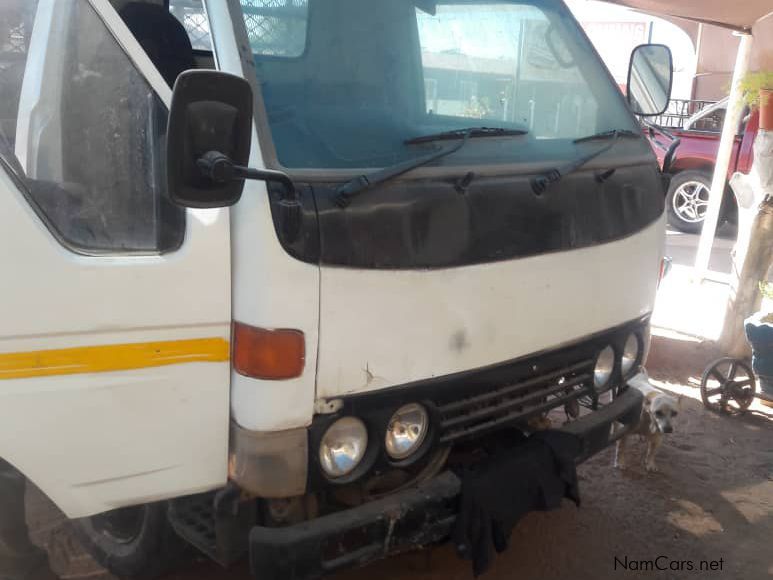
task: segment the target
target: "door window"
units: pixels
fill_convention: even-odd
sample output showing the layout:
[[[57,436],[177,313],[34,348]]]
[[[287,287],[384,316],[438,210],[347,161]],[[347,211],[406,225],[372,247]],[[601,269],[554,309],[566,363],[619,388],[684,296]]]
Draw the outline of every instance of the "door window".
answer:
[[[0,163],[15,179],[42,220],[65,246],[82,253],[157,253],[176,249],[182,242],[184,234],[184,210],[172,204],[165,191],[164,148],[167,117],[166,108],[87,2],[76,0],[41,1],[13,0],[0,4],[0,83],[3,93],[0,106]]]
[[[721,133],[726,113],[726,108],[719,108],[706,115],[698,119],[696,119],[690,128],[691,130],[717,133]]]

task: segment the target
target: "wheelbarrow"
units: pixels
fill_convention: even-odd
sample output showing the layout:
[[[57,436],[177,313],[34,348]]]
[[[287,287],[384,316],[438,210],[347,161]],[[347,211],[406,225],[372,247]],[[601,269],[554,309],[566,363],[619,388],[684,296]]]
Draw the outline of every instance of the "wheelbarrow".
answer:
[[[750,364],[745,360],[729,357],[723,357],[711,363],[705,370],[702,376],[700,390],[703,403],[707,409],[727,413],[734,411],[742,413],[748,409],[754,399],[758,398],[773,403],[773,395],[757,390],[757,379]]]
[[[710,409],[726,412],[734,409],[744,413],[755,398],[773,405],[773,316],[761,311],[744,320],[744,329],[747,340],[752,350],[751,364],[745,359],[723,357],[711,363],[703,373],[701,383],[701,395],[704,405]]]

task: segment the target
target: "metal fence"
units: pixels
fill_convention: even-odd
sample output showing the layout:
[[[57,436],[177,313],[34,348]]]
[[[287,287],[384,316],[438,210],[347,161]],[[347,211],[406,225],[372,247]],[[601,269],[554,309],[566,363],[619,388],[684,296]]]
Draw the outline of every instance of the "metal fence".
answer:
[[[305,35],[305,23],[307,15],[308,0],[240,0],[249,39],[254,52],[265,55],[284,56],[298,56],[303,50]],[[211,50],[211,38],[202,0],[170,0],[170,11],[182,23],[189,35],[193,48],[197,50]]]
[[[305,47],[306,25],[308,9],[308,0],[241,0],[245,23],[250,43],[254,53],[260,55],[273,56],[296,57],[302,54]]]
[[[715,103],[715,101],[699,100],[672,99],[665,113],[656,117],[652,117],[649,121],[659,126],[669,128],[682,128],[687,120],[692,116],[707,107]]]
[[[212,51],[209,27],[201,0],[171,0],[170,5],[170,11],[183,25],[187,32],[194,50]]]
[[[0,10],[0,54],[0,142],[12,151],[14,147],[20,92],[25,71],[26,59],[32,27],[31,17],[34,13],[34,6],[29,10],[3,6]]]

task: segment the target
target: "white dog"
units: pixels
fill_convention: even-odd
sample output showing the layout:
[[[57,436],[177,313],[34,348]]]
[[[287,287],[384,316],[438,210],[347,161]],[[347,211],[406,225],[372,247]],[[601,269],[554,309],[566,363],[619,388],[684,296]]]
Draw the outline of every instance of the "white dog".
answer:
[[[647,440],[647,447],[644,460],[645,468],[648,472],[657,471],[657,467],[655,463],[655,454],[662,441],[663,434],[669,434],[673,432],[672,420],[678,415],[679,403],[677,399],[658,390],[650,384],[646,371],[629,380],[629,385],[638,389],[644,396],[642,411],[638,425],[617,442],[615,466],[621,469],[626,469],[626,454],[627,440],[630,436],[638,435]]]

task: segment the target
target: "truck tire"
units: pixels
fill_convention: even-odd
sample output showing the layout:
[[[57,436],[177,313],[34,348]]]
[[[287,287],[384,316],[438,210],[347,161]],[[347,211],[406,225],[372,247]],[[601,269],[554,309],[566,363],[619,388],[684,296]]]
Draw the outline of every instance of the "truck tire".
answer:
[[[74,522],[76,531],[83,546],[94,558],[97,562],[113,574],[124,580],[148,580],[156,578],[184,561],[188,548],[186,544],[173,530],[167,518],[167,502],[162,502],[114,510],[103,514],[80,519]]]
[[[696,234],[701,232],[707,208],[712,177],[709,173],[697,170],[689,170],[678,173],[671,179],[666,199],[666,206],[669,225],[682,232]]]

